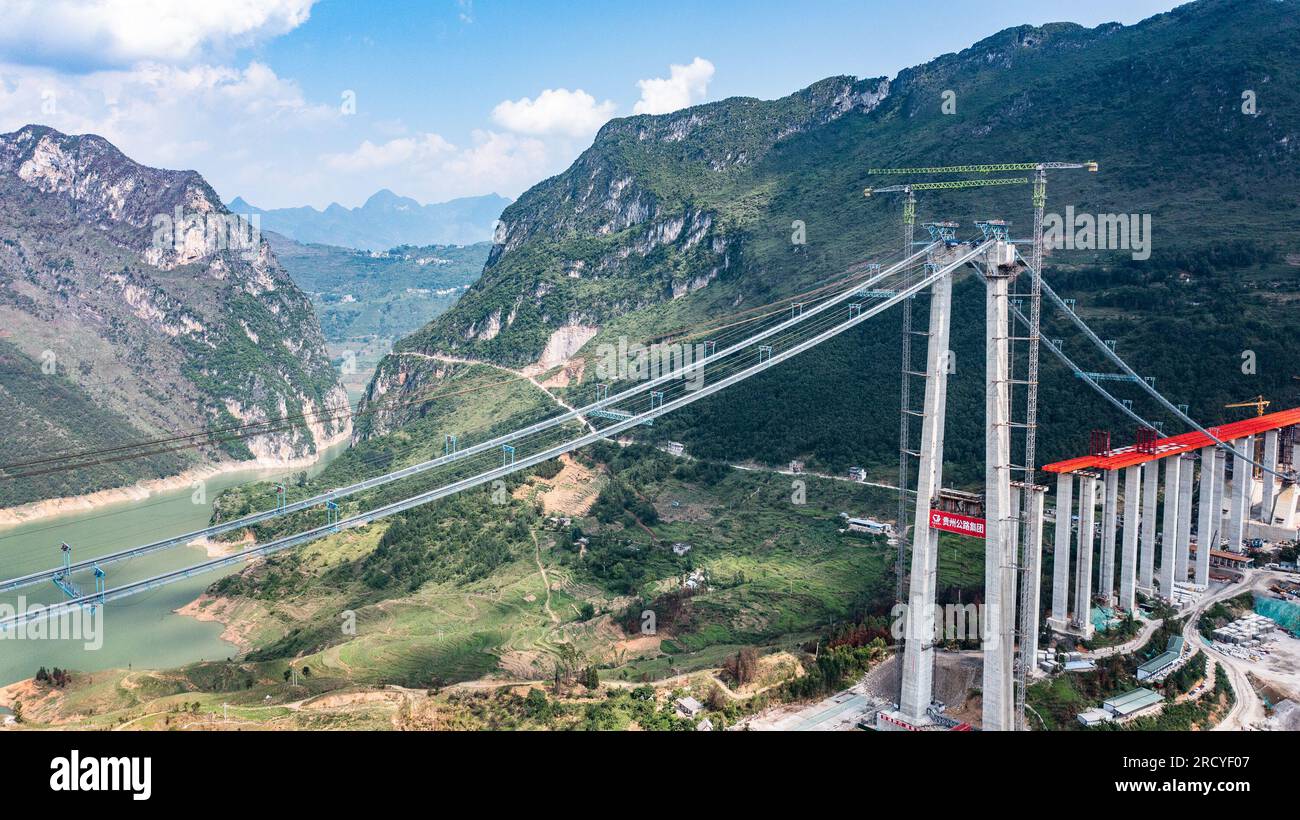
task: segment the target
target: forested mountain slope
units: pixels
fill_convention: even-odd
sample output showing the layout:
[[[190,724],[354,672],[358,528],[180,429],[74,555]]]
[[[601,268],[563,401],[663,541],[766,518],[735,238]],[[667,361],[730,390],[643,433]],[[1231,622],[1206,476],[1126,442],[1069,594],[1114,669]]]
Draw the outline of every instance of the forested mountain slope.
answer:
[[[1150,214],[1151,258],[1133,260],[1131,252],[1057,251],[1046,274],[1141,369],[1206,421],[1219,419],[1225,400],[1261,392],[1293,400],[1300,339],[1288,332],[1300,295],[1296,262],[1300,191],[1300,4],[1292,0],[1202,0],[1132,26],[1055,24],[1010,29],[888,79],[829,78],[780,100],[729,99],[667,114],[612,120],[569,170],[532,188],[511,205],[483,275],[454,308],[399,344],[398,350],[475,357],[546,372],[581,358],[600,340],[624,333],[635,339],[793,294],[862,258],[898,249],[898,199],[861,196],[873,167],[1042,160],[1097,160],[1101,173],[1059,172],[1051,178],[1048,212]],[[697,453],[726,458],[807,456],[826,466],[889,462],[896,439],[898,319],[894,314],[731,392],[729,399],[703,402],[655,430],[688,438]],[[959,282],[955,351],[959,364],[949,438],[954,459],[978,458],[982,331],[979,283]],[[1046,457],[1083,446],[1091,426],[1129,427],[1066,372],[1048,368],[1042,398]],[[956,219],[1007,218],[1022,235],[1031,219],[1027,187],[922,196],[918,217]],[[400,355],[380,365],[371,395],[400,395],[404,385],[427,385],[420,358]],[[1050,326],[1089,367],[1082,340]],[[405,419],[392,413],[360,435],[383,433]],[[806,245],[791,242],[796,220],[806,227]],[[1254,374],[1241,371],[1245,350],[1259,363]]]

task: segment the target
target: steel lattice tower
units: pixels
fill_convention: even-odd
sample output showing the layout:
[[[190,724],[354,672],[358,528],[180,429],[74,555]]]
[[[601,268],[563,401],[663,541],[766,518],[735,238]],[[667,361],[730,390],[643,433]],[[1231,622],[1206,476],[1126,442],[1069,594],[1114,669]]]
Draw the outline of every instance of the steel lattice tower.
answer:
[[[901,371],[899,461],[896,574],[896,603],[902,605],[907,603],[906,583],[908,574],[907,557],[908,544],[907,489],[909,479],[910,435],[910,389],[912,318],[911,299],[903,299],[901,305],[902,311],[902,354]],[[905,196],[903,216],[904,257],[911,253],[914,239],[915,211],[915,196],[909,189]]]

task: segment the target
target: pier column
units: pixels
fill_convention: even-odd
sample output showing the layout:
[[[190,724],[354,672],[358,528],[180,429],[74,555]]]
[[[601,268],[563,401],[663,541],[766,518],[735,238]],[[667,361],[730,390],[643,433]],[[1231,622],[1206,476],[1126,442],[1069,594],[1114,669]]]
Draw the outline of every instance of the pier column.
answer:
[[[1106,470],[1104,474],[1105,490],[1102,518],[1100,576],[1097,596],[1109,606],[1113,606],[1115,599],[1115,560],[1116,532],[1118,512],[1118,493],[1119,475],[1117,470]]]
[[[930,527],[931,504],[942,485],[942,471],[950,327],[951,277],[945,276],[932,285],[928,336],[926,381],[917,480],[917,490],[910,575],[909,602],[906,618],[900,710],[907,721],[924,722],[932,700],[935,626],[934,622],[939,531]]]
[[[991,263],[986,272],[986,392],[985,503],[986,530],[985,593],[985,624],[983,640],[982,727],[985,731],[1014,730],[1013,651],[1015,616],[1015,555],[1010,553],[1012,542],[1010,530],[1016,523],[1011,519],[1011,478],[1008,343],[1008,294],[1009,276]]]
[[[1213,514],[1213,506],[1215,494],[1216,458],[1217,447],[1211,446],[1200,449],[1200,490],[1197,532],[1197,554],[1195,568],[1195,583],[1202,585],[1208,585],[1209,554],[1217,542],[1217,523]]]
[[[1178,457],[1181,462],[1179,474],[1179,496],[1177,530],[1177,540],[1174,553],[1175,561],[1174,567],[1175,581],[1182,584],[1187,581],[1189,563],[1193,484],[1195,457],[1190,454],[1184,454]]]
[[[1154,572],[1158,522],[1157,507],[1158,503],[1159,463],[1156,459],[1143,464],[1143,474],[1142,478],[1143,496],[1141,520],[1141,549],[1139,565],[1138,591],[1148,596],[1154,594]]]
[[[1212,548],[1219,549],[1227,535],[1227,529],[1225,517],[1225,496],[1227,492],[1226,472],[1229,453],[1221,448],[1216,448],[1214,463],[1215,476],[1214,503],[1212,514],[1215,524]]]
[[[1141,474],[1141,465],[1125,467],[1123,512],[1123,546],[1120,576],[1120,589],[1118,605],[1121,610],[1136,614],[1136,600],[1135,593],[1138,557],[1138,542],[1140,511]]]
[[[1163,459],[1165,466],[1164,499],[1162,522],[1160,577],[1160,594],[1167,599],[1172,599],[1175,574],[1175,563],[1174,555],[1177,539],[1177,512],[1179,504],[1180,472],[1181,461],[1179,457],[1174,456]]]
[[[1074,475],[1066,473],[1062,473],[1057,476],[1055,533],[1054,538],[1054,557],[1052,597],[1051,627],[1058,632],[1063,631],[1066,625],[1069,608],[1068,593],[1070,570],[1071,546],[1071,530],[1073,511],[1073,493]]]
[[[1228,531],[1228,550],[1239,553],[1244,551],[1243,542],[1245,535],[1245,525],[1248,517],[1253,480],[1252,467],[1247,460],[1253,452],[1254,436],[1247,436],[1234,442],[1233,475],[1233,488]]]
[[[1023,616],[1025,626],[1021,648],[1022,661],[1031,668],[1036,664],[1039,641],[1041,594],[1041,567],[1043,534],[1045,486],[1031,485],[1027,490],[1025,515],[1028,523],[1028,534],[1025,546],[1026,580],[1031,586],[1027,596],[1028,610]]]
[[[1261,509],[1259,520],[1268,526],[1273,526],[1273,515],[1277,493],[1277,477],[1265,471],[1262,476],[1263,483],[1261,501]],[[1279,429],[1265,431],[1264,445],[1263,466],[1276,471],[1278,467],[1279,441]]]
[[[1092,474],[1080,474],[1080,487],[1078,545],[1076,561],[1076,581],[1075,604],[1073,618],[1075,625],[1085,637],[1090,637],[1094,630],[1091,622],[1092,584],[1092,569],[1095,541],[1095,523],[1098,481]]]

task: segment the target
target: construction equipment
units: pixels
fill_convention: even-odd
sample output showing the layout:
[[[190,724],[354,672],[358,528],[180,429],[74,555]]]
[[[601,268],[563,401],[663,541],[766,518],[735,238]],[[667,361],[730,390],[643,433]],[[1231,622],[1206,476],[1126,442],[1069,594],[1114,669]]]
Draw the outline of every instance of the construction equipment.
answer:
[[[874,169],[868,173],[883,175],[904,175],[987,174],[1026,171],[1034,171],[1032,201],[1034,214],[1028,349],[1028,372],[1025,380],[1026,394],[1025,442],[1022,481],[1027,490],[1020,510],[1027,511],[1034,478],[1036,456],[1037,394],[1039,375],[1039,345],[1041,329],[1042,266],[1044,254],[1043,228],[1048,170],[1082,169],[1095,174],[1100,168],[1096,161],[974,164],[950,166]],[[894,189],[904,189],[912,202],[914,190],[941,190],[1015,184],[1029,181],[1023,178],[999,178],[926,182],[876,189],[877,194]],[[1017,647],[1015,711],[1018,728],[1025,729],[1025,703],[1028,669],[1035,659],[1025,657]],[[1029,611],[1031,604],[1026,595],[1030,585],[1021,581],[1020,630],[1022,636],[1032,622]],[[1029,521],[1026,516],[1020,524],[1024,529],[1020,541],[1023,548],[1029,548]],[[864,193],[869,197],[874,191],[869,187]],[[1028,562],[1020,561],[1022,573]],[[900,536],[900,550],[905,541]],[[904,406],[904,419],[908,415]]]
[[[54,584],[70,599],[75,599],[81,597],[81,592],[78,586],[71,579],[71,563],[72,547],[64,541],[60,548],[62,555],[62,567],[52,578]]]
[[[1083,162],[1045,162],[978,164],[951,166],[875,169],[868,171],[869,174],[882,175],[926,175],[960,173],[999,173],[1017,171],[1041,171],[1063,169],[1084,169],[1096,173],[1099,169],[1099,164],[1093,160]]]
[[[1263,416],[1267,407],[1271,404],[1271,401],[1266,399],[1261,395],[1258,395],[1252,399],[1223,405],[1227,409],[1249,407],[1256,407],[1256,416]]]
[[[864,189],[864,196],[868,197],[883,193],[904,192],[910,194],[915,191],[936,190],[948,190],[1020,184],[1029,184],[1030,179],[1023,177],[937,181],[902,184],[876,188],[868,187]],[[909,196],[913,205],[915,200]],[[885,173],[880,171],[870,173]]]
[[[913,374],[911,355],[911,340],[913,335],[929,335],[914,331],[911,299],[902,303],[902,358],[900,392],[900,420],[898,524],[896,534],[896,603],[906,604],[907,553],[908,543],[907,488],[909,484],[909,458],[913,454],[910,449],[911,385],[910,379]],[[1023,177],[985,179],[934,181],[864,188],[864,197],[870,197],[877,194],[905,193],[902,216],[904,253],[910,253],[914,244],[916,191],[953,190],[1023,184],[1028,184],[1030,179]],[[927,227],[935,241],[955,239],[955,225],[951,223],[931,223]]]
[[[1224,405],[1225,409],[1255,407],[1257,417],[1263,416],[1271,401],[1264,398],[1261,393],[1252,399]],[[1257,461],[1263,458],[1263,439],[1257,439],[1251,457]],[[1251,471],[1253,477],[1262,477],[1263,473],[1259,466],[1254,466]]]

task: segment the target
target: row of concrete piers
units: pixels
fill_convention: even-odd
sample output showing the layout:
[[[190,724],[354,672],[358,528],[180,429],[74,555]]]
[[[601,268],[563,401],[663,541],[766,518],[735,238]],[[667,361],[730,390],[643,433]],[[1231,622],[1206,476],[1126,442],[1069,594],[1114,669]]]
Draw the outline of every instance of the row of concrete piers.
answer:
[[[1243,554],[1248,538],[1282,537],[1294,525],[1295,487],[1283,487],[1275,475],[1253,467],[1249,460],[1262,458],[1262,466],[1279,471],[1279,443],[1284,427],[1262,430],[1262,453],[1257,451],[1257,433],[1233,437],[1226,424],[1218,434],[1231,448],[1230,453],[1212,443],[1194,449],[1175,439],[1160,440],[1144,453],[1128,447],[1091,459],[1094,465],[1075,469],[1075,460],[1044,468],[1056,473],[1055,553],[1049,626],[1057,632],[1089,638],[1094,633],[1093,605],[1136,614],[1138,593],[1174,601],[1179,588],[1207,587],[1214,552]],[[1287,501],[1292,508],[1279,517],[1279,501]],[[1295,424],[1288,424],[1287,436],[1294,436]],[[1279,414],[1280,422],[1290,421],[1290,416]]]

